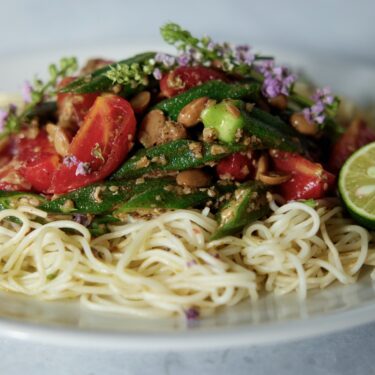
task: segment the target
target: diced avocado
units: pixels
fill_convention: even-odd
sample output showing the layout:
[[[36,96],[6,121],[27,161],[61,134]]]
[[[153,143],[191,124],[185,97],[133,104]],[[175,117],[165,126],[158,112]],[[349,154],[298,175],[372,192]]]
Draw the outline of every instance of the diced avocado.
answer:
[[[242,115],[240,110],[237,105],[237,101],[231,100],[225,100],[221,102],[213,105],[207,108],[202,112],[201,116],[203,123],[206,128],[212,128],[216,130],[219,141],[220,140],[227,143],[232,143],[235,141],[237,130],[244,128],[244,119]]]

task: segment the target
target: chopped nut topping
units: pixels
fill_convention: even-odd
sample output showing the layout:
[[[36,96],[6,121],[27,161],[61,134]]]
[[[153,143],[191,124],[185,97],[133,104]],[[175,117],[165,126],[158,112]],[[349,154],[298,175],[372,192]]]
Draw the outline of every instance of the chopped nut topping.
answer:
[[[212,128],[204,128],[202,133],[203,139],[204,142],[211,143],[215,141],[218,137],[218,135],[216,129]]]
[[[199,159],[203,157],[203,147],[201,143],[195,142],[194,143],[190,143],[189,146],[190,151],[193,153],[195,158]]]
[[[97,187],[96,187],[93,193],[93,197],[95,201],[95,202],[100,203],[102,202],[102,200],[100,196],[101,191],[101,187],[99,186]]]
[[[156,156],[151,159],[151,162],[161,165],[162,165],[162,166],[167,164],[167,161],[164,155],[160,155],[162,156]]]
[[[142,176],[141,178],[137,178],[135,182],[136,186],[137,185],[141,184],[145,182],[145,180]]]
[[[141,157],[136,163],[136,167],[135,165],[136,169],[138,169],[148,167],[150,163],[149,159],[145,156]]]
[[[69,199],[68,200],[67,199],[61,207],[60,207],[63,212],[66,211],[70,211],[75,208],[75,205],[73,201]]]
[[[211,154],[213,155],[217,155],[222,154],[226,152],[227,152],[227,150],[224,146],[218,145],[212,145],[210,151],[211,149]]]

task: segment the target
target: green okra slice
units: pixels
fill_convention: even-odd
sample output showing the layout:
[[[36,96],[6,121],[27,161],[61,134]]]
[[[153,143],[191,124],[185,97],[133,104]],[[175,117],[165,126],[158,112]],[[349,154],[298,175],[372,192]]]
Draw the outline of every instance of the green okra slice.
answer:
[[[250,181],[239,186],[234,192],[231,198],[220,207],[217,214],[218,228],[211,237],[210,240],[216,240],[229,235],[234,235],[238,233],[247,225],[265,216],[269,211],[269,204],[266,197],[267,190],[265,185],[261,183],[253,181]]]
[[[137,195],[135,195],[116,210],[115,214],[134,211],[141,209],[153,209],[157,208],[168,209],[178,209],[193,208],[202,205],[212,198],[216,194],[215,190],[206,188],[196,189],[187,189],[175,184],[170,184],[163,187],[161,186],[149,189]]]
[[[210,163],[218,161],[232,153],[245,150],[245,145],[237,144],[227,145],[216,143],[209,143],[190,140],[182,139],[138,151],[135,155],[128,159],[112,177],[113,180],[137,178],[150,173],[161,171],[179,171],[188,169],[201,167]]]
[[[228,83],[221,81],[212,80],[190,89],[183,93],[169,99],[167,99],[157,104],[154,108],[162,110],[171,120],[176,121],[181,110],[190,102],[201,97],[208,97],[215,100],[234,99],[245,99],[250,101],[254,101],[258,98],[260,90],[260,85],[254,82],[248,83]]]
[[[42,204],[40,208],[48,212],[63,213],[87,213],[95,215],[112,212],[117,206],[122,204],[133,196],[151,188],[161,186],[165,186],[176,181],[172,178],[161,178],[159,179],[151,179],[140,181],[112,181],[94,184],[81,188],[66,194],[64,194],[53,200],[47,201]]]
[[[37,194],[25,192],[9,191],[0,191],[0,210],[8,209],[12,208],[16,208],[22,205],[30,205],[35,207],[39,207],[42,204],[48,200],[42,196]]]

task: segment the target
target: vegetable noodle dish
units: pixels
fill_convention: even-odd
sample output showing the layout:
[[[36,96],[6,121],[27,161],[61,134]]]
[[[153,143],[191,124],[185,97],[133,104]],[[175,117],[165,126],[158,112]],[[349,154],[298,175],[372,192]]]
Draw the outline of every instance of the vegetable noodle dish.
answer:
[[[371,231],[375,224],[375,133],[362,112],[352,110],[326,87],[319,88],[275,62],[273,57],[255,53],[249,46],[215,42],[209,37],[197,38],[173,22],[160,27],[163,39],[176,48],[176,53],[145,52],[120,61],[92,58],[79,71],[76,59],[69,57],[49,66],[49,78],[24,83],[22,104],[9,103],[0,112],[0,289],[45,300],[79,300],[81,305],[93,310],[152,318],[179,316],[189,320],[198,319],[245,300],[255,301],[266,293],[285,294],[293,291],[301,298],[308,298],[309,290],[324,288],[335,282],[350,284],[355,283],[364,267],[375,265],[375,252]]]

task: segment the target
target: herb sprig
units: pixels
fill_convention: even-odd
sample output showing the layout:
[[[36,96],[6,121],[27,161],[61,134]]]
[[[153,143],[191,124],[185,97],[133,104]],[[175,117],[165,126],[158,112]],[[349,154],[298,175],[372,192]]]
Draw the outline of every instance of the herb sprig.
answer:
[[[26,81],[23,90],[23,94],[25,105],[19,114],[15,105],[10,105],[7,111],[0,110],[0,137],[2,138],[11,134],[19,132],[23,123],[27,120],[28,115],[32,109],[42,102],[54,96],[56,92],[56,86],[59,80],[75,72],[78,67],[77,59],[74,57],[70,57],[66,58],[62,58],[58,64],[51,64],[48,69],[49,73],[49,79],[45,82],[44,82],[38,78],[35,78],[32,85]]]

